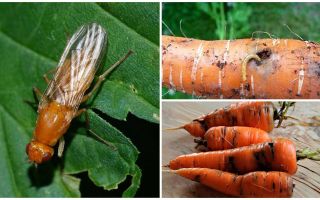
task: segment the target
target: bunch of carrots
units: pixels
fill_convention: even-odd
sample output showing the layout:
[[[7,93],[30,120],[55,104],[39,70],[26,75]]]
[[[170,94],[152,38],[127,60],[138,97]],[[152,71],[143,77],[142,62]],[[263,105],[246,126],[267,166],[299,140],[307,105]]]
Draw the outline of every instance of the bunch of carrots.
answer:
[[[272,131],[275,126],[275,121],[279,121],[278,125],[279,127],[289,107],[295,103],[283,103],[279,110],[270,102],[240,102],[242,103],[233,104],[228,107],[216,110],[176,129],[182,128],[188,131],[192,136],[201,138],[195,140],[195,142],[206,147],[207,151],[203,152],[179,156],[169,162],[170,171],[191,180],[196,181],[222,193],[233,196],[244,197],[288,197],[292,196],[294,185],[291,175],[295,174],[297,170],[297,160],[295,144],[288,139],[284,138],[271,139],[268,132]]]

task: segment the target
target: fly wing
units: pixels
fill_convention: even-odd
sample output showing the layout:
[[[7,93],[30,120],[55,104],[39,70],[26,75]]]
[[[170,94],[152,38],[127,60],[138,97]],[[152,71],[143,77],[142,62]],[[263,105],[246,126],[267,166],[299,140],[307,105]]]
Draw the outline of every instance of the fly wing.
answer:
[[[72,107],[75,110],[77,110],[86,91],[90,86],[94,78],[94,76],[99,66],[104,54],[107,38],[106,31],[99,25],[95,23],[82,26],[72,37],[66,47],[58,65],[57,71],[54,77],[51,81],[39,105],[39,109],[51,101],[55,101],[60,104]]]

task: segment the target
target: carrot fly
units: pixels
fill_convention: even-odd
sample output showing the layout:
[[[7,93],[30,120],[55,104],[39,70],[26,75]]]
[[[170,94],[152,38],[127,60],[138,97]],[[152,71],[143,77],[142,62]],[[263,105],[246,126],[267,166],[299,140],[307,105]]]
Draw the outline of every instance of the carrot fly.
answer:
[[[107,33],[100,25],[93,23],[80,27],[70,39],[58,64],[54,77],[50,81],[45,74],[44,78],[49,85],[43,95],[39,89],[35,88],[34,92],[41,97],[38,107],[38,116],[32,140],[26,147],[26,152],[31,162],[38,164],[45,162],[51,159],[54,154],[54,147],[59,140],[59,146],[58,155],[62,156],[63,147],[64,143],[63,136],[67,131],[73,118],[78,116],[86,110],[84,109],[78,109],[80,104],[88,100],[95,90],[97,90],[105,78],[112,70],[126,59],[133,52],[130,51],[100,76],[91,91],[86,93],[92,82],[103,57],[105,51],[107,40]]]

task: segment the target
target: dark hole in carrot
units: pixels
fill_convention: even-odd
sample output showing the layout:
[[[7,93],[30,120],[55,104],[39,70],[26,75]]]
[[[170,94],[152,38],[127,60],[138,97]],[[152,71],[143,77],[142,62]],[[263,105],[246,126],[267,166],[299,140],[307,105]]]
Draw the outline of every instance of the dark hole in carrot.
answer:
[[[263,50],[258,52],[257,54],[262,60],[270,58],[270,57],[272,53],[271,49],[269,48],[265,48],[267,49],[263,49]]]

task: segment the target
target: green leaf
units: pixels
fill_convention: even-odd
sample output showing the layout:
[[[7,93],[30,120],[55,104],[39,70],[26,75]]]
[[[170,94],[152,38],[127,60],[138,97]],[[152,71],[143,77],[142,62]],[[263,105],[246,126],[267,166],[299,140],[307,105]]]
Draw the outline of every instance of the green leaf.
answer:
[[[130,5],[125,3],[124,4],[114,3],[99,3],[99,5],[109,13],[123,22],[129,27],[133,29],[138,33],[144,37],[147,38],[155,44],[159,45],[159,26],[156,25],[159,24],[159,15],[154,12],[159,9],[159,5],[155,3],[143,3],[145,4],[137,3],[130,3]],[[141,19],[143,19],[143,23],[141,23]]]
[[[126,120],[128,112],[148,121],[158,123],[159,109],[159,53],[158,38],[159,28],[154,19],[159,19],[158,4],[138,3],[141,8],[140,12],[121,13],[112,9],[130,10],[132,4],[135,11],[139,10],[137,4],[125,3],[113,3],[109,5],[90,3],[1,3],[0,8],[0,68],[1,72],[0,85],[0,154],[1,158],[0,163],[0,197],[77,197],[81,196],[79,188],[80,180],[73,175],[82,172],[87,172],[90,179],[99,187],[109,190],[117,188],[120,183],[132,176],[132,182],[128,189],[124,192],[122,196],[133,196],[139,187],[141,172],[136,164],[138,156],[138,151],[128,138],[110,124],[89,109],[90,130],[106,141],[101,140],[88,133],[81,120],[74,120],[66,136],[66,145],[64,154],[62,159],[55,158],[51,161],[36,168],[29,163],[25,151],[25,146],[31,139],[37,115],[36,110],[25,101],[34,101],[32,93],[32,87],[39,87],[42,91],[47,87],[41,76],[57,65],[68,39],[77,28],[84,24],[94,21],[103,26],[108,32],[108,47],[100,74],[131,49],[134,53],[110,75],[106,79],[101,88],[90,101],[89,105],[116,119]]]
[[[108,190],[117,189],[118,184],[124,180],[125,180],[127,175],[131,175],[136,168],[135,162],[136,162],[138,155],[138,151],[128,138],[127,138],[111,125],[98,116],[92,111],[88,111],[90,127],[89,135],[84,128],[77,129],[77,135],[71,141],[65,154],[64,173],[69,174],[74,174],[85,171],[88,171],[89,177],[95,184]]]
[[[140,95],[136,88],[132,85],[128,86],[122,82],[109,81],[105,81],[101,92],[94,100],[92,107],[96,108],[113,117],[120,120],[125,120],[128,113],[129,112],[143,119],[156,123],[160,122],[159,121],[158,109],[147,102]],[[130,101],[130,104],[126,103]]]
[[[132,177],[132,183],[130,187],[123,193],[123,197],[130,197],[134,196],[134,195],[138,189],[140,185],[140,180],[142,175],[141,172],[140,168],[136,165],[136,166],[132,174],[131,173]]]

